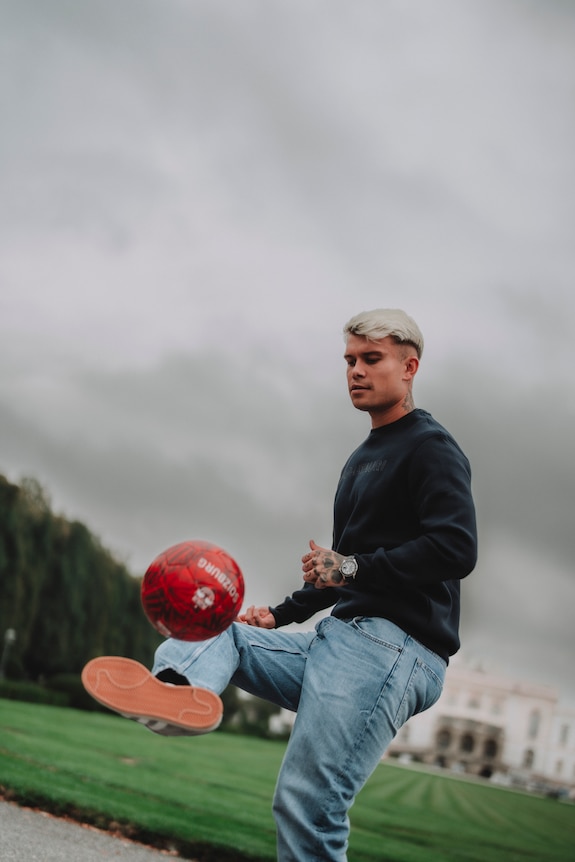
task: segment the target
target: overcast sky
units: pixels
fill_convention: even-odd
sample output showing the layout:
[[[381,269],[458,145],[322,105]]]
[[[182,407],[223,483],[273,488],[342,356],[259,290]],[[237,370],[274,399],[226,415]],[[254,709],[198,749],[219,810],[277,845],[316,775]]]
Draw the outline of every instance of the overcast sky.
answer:
[[[575,326],[575,5],[567,0],[259,0],[0,0],[0,472],[16,483],[28,475],[40,480],[58,513],[82,521],[137,575],[164,547],[186,538],[204,538],[225,546],[244,570],[248,602],[274,604],[300,585],[300,560],[310,538],[330,544],[332,498],[343,461],[369,431],[367,416],[354,412],[345,390],[342,326],[352,314],[371,307],[403,307],[418,320],[427,342],[415,389],[416,402],[449,428],[471,458],[480,531],[480,564],[464,585],[462,659],[559,689],[563,702],[574,706],[575,412],[572,337]]]

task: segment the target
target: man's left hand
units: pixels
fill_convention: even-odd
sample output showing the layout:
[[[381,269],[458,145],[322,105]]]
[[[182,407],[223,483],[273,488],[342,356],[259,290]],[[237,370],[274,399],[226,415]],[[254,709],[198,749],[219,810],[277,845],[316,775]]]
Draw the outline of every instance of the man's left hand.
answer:
[[[305,582],[313,584],[318,589],[323,589],[330,587],[342,586],[345,582],[339,568],[345,556],[336,553],[332,550],[320,547],[314,541],[310,540],[310,551],[302,557],[302,569],[304,573],[303,578]]]

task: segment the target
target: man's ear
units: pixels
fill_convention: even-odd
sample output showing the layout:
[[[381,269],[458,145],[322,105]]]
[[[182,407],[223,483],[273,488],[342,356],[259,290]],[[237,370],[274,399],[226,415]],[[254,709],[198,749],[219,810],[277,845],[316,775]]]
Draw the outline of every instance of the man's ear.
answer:
[[[406,358],[405,363],[405,379],[412,380],[416,373],[419,367],[419,360],[416,355],[411,355]]]

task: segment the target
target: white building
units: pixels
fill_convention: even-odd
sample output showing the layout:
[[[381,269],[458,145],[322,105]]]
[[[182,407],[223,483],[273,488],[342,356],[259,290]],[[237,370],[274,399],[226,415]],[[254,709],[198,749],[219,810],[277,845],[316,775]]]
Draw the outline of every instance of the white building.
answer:
[[[414,717],[402,728],[389,750],[389,756],[399,756],[507,783],[575,789],[575,711],[560,709],[557,691],[551,687],[526,683],[459,665],[450,665],[443,693],[437,704],[425,713]]]

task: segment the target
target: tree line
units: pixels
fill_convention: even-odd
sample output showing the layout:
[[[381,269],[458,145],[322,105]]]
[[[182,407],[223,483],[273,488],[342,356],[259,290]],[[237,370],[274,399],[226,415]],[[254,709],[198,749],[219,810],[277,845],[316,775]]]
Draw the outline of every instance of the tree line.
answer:
[[[0,475],[0,649],[10,654],[3,655],[5,676],[36,681],[61,673],[78,673],[90,658],[103,654],[125,655],[149,665],[155,649],[161,640],[143,613],[140,597],[141,579],[133,576],[101,543],[83,523],[66,519],[52,512],[50,502],[42,487],[33,479],[25,479],[17,486]]]

